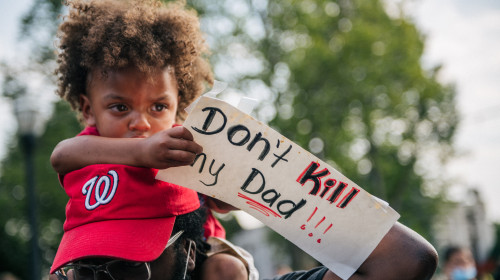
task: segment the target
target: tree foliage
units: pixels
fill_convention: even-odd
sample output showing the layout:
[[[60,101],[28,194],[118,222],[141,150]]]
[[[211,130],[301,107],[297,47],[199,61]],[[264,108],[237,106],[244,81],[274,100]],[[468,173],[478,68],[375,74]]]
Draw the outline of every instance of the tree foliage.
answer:
[[[269,123],[289,138],[325,160],[369,192],[389,202],[402,216],[401,221],[427,237],[431,237],[431,218],[439,207],[446,184],[441,172],[442,163],[453,153],[451,142],[458,119],[455,109],[455,92],[453,87],[438,83],[439,68],[424,69],[420,62],[423,52],[425,39],[410,20],[404,17],[390,18],[380,1],[345,0],[335,1],[285,1],[268,1],[264,8],[259,1],[218,1],[220,7],[206,6],[204,10],[209,23],[231,18],[227,33],[218,34],[219,29],[207,27],[215,46],[214,64],[217,76],[223,80],[227,77],[244,92],[264,97],[263,103],[273,100],[276,113]],[[236,65],[242,60],[253,67],[253,71],[230,68],[231,75],[226,75],[228,66]],[[232,16],[236,6],[245,11]],[[264,114],[268,108],[264,105]]]
[[[431,197],[426,194],[439,192],[444,185],[435,170],[430,170],[426,167],[440,168],[440,163],[452,154],[451,141],[457,122],[454,99],[455,95],[453,88],[441,85],[437,80],[438,69],[424,70],[420,63],[424,45],[424,39],[413,24],[403,18],[393,19],[388,16],[379,1],[300,2],[286,1],[271,16],[276,35],[270,41],[269,45],[274,45],[273,53],[280,53],[279,61],[290,73],[288,89],[280,92],[276,104],[279,113],[271,123],[297,142],[329,161],[351,179],[371,193],[389,202],[402,216],[401,221],[430,238],[431,219],[439,203],[440,197]]]
[[[270,124],[289,138],[326,161],[369,192],[385,200],[401,214],[401,222],[432,240],[431,223],[443,201],[447,184],[446,177],[443,173],[443,165],[453,153],[452,140],[458,120],[455,104],[455,92],[452,86],[438,82],[439,68],[425,69],[420,65],[426,39],[404,15],[394,19],[386,13],[381,1],[346,0],[332,1],[306,0],[256,1],[220,1],[204,8],[207,30],[216,52],[213,60],[217,76],[262,101],[263,106],[257,114],[261,120],[271,115]],[[269,104],[272,100],[275,115],[269,114]],[[220,20],[225,23],[222,27],[212,23]],[[240,69],[246,64],[251,69]],[[201,0],[194,4],[203,5]]]
[[[437,212],[446,184],[441,172],[443,163],[453,152],[451,143],[458,120],[455,108],[455,92],[452,87],[438,82],[439,68],[424,69],[420,63],[426,40],[406,16],[393,18],[386,13],[381,1],[347,0],[330,1],[316,0],[286,0],[276,1],[254,0],[220,0],[210,1],[192,0],[187,3],[200,12],[203,28],[213,52],[212,61],[217,78],[262,102],[256,117],[269,123],[284,135],[326,161],[369,192],[385,200],[402,215],[400,221],[432,240],[431,227],[432,218]],[[55,111],[43,137],[39,139],[36,159],[41,241],[46,266],[50,263],[60,238],[66,200],[48,161],[52,149],[59,140],[76,135],[80,128],[73,115],[66,105],[57,102]],[[4,225],[0,231],[0,270],[11,270],[24,277],[28,251],[23,180],[21,155],[14,140],[9,154],[3,163],[0,181],[0,225]],[[60,1],[39,0],[25,17],[23,32],[28,39],[46,24],[46,32],[53,38],[61,10]],[[43,40],[36,45],[33,60],[44,65],[54,64],[53,44]]]

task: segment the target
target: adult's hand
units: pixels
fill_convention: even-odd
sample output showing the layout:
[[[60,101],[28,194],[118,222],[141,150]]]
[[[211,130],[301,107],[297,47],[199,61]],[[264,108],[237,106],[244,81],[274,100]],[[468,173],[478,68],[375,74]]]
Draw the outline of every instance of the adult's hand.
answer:
[[[58,274],[60,275],[54,274],[50,274],[49,276],[49,280],[75,280],[74,271],[72,269],[67,272],[67,275]]]

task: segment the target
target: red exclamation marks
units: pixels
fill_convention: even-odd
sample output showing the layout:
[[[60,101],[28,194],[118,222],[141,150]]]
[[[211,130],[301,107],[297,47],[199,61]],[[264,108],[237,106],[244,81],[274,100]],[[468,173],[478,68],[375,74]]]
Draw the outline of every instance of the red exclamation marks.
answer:
[[[314,229],[318,228],[325,220],[326,218],[325,216],[320,219],[320,220],[314,227]],[[318,209],[316,206],[312,213],[309,217],[306,222],[309,222],[313,217],[317,211]],[[331,222],[324,231],[323,234],[324,234],[330,230],[332,228],[333,224]],[[306,224],[303,224],[300,228],[303,230],[307,229],[306,228]],[[315,235],[311,232],[307,234],[309,237],[313,237]],[[321,238],[319,238],[318,240],[317,238],[317,243],[321,243]]]
[[[307,220],[308,223],[314,215],[318,209],[316,206],[313,212]]]
[[[330,227],[331,229],[333,225],[331,222],[330,224],[323,233],[323,234],[327,234],[325,233],[330,230]],[[318,239],[317,242],[320,243],[321,243],[321,239]]]

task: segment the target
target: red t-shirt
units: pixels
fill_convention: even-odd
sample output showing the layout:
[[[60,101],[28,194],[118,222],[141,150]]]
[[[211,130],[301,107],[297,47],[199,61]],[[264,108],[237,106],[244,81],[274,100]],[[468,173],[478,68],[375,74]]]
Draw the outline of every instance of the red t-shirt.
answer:
[[[225,230],[221,224],[216,218],[213,214],[211,210],[207,208],[207,219],[204,225],[204,237],[207,238],[211,236],[226,239],[226,234]],[[96,127],[92,126],[87,126],[84,130],[80,132],[77,136],[87,135],[91,135],[100,136],[100,135]],[[205,196],[204,196],[204,199],[211,199]],[[62,177],[59,178],[62,184]],[[203,198],[200,202],[204,203]],[[167,181],[163,183],[168,184]],[[157,171],[157,169],[155,173],[156,175]]]

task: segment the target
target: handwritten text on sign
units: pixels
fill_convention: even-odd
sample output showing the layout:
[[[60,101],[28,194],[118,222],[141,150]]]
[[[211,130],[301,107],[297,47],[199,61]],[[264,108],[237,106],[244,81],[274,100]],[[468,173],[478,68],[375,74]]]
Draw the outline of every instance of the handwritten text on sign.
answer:
[[[335,169],[259,121],[220,100],[202,96],[183,125],[193,133],[195,141],[204,147],[204,152],[196,157],[193,165],[162,170],[156,175],[158,179],[191,188],[199,192],[231,204],[249,213],[308,253],[344,279],[349,278],[368,256],[399,217],[393,209],[383,204]]]

